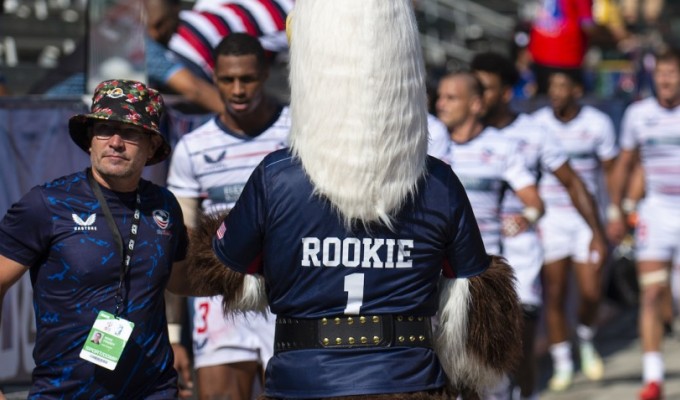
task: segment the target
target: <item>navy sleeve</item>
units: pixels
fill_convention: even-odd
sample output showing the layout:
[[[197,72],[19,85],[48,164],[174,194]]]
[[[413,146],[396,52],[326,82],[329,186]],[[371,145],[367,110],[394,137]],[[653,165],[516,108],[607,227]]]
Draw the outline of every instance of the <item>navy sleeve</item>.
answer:
[[[261,273],[261,267],[264,233],[266,194],[264,166],[261,162],[251,175],[234,207],[222,223],[213,240],[213,248],[218,258],[225,264],[236,271],[244,273]]]
[[[449,187],[449,196],[451,208],[451,235],[452,241],[447,248],[447,258],[448,264],[444,269],[444,275],[450,278],[469,278],[480,274],[488,268],[490,261],[485,249],[476,219],[463,186],[453,172]]]
[[[47,208],[41,187],[34,187],[20,200],[11,207],[0,223],[0,254],[21,264],[29,267],[38,263],[47,251],[51,243],[52,227],[52,217]]]

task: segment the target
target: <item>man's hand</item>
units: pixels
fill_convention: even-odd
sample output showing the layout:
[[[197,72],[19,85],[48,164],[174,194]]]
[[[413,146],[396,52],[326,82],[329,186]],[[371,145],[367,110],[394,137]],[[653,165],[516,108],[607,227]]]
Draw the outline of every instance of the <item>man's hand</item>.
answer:
[[[179,376],[178,382],[179,384],[179,399],[185,399],[190,398],[193,394],[193,388],[192,371],[188,354],[184,346],[178,343],[174,343],[172,346],[174,354],[174,366]],[[1,396],[0,400],[4,400]]]
[[[605,239],[602,235],[598,234],[594,234],[591,240],[589,250],[589,257],[588,264],[595,268],[599,270],[601,269],[608,253],[608,248],[607,243]]]
[[[615,246],[619,244],[627,232],[627,227],[625,222],[622,217],[621,218],[613,220],[608,221],[606,228],[607,233],[607,237],[611,244]]]

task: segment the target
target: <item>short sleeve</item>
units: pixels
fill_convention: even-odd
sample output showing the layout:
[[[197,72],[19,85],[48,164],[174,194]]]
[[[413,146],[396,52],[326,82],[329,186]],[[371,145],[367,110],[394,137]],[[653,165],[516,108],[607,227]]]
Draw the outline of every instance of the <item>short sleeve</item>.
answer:
[[[638,145],[638,133],[635,126],[634,108],[630,107],[625,111],[622,121],[621,126],[621,130],[620,145],[623,150],[634,150]]]
[[[536,178],[527,168],[525,159],[522,155],[517,142],[512,142],[510,150],[507,156],[507,161],[503,173],[503,178],[510,186],[515,191],[517,191],[528,186],[536,184]]]
[[[619,154],[619,150],[616,144],[616,137],[613,123],[609,117],[605,115],[602,115],[603,119],[601,129],[599,130],[600,138],[597,144],[596,152],[600,160],[607,161],[614,158]]]
[[[213,240],[213,248],[218,258],[230,268],[243,273],[261,273],[261,256],[263,248],[264,228],[266,209],[266,195],[264,167],[263,161],[253,172],[245,186],[237,202],[220,226]]]
[[[560,145],[558,139],[552,131],[546,129],[541,133],[543,140],[540,156],[541,169],[551,172],[555,171],[567,162],[568,162],[568,157],[566,153]]]
[[[444,276],[451,278],[467,278],[476,276],[482,273],[488,268],[490,260],[486,252],[476,220],[464,188],[453,172],[449,187],[451,210],[451,234],[452,241],[447,248],[447,263],[444,267]]]
[[[193,167],[191,162],[190,153],[185,140],[180,139],[173,152],[169,168],[167,183],[168,188],[175,196],[185,198],[199,198],[201,189],[200,185],[193,171]]]
[[[51,243],[52,227],[51,218],[43,197],[42,188],[36,186],[18,202],[12,205],[0,223],[0,254],[21,264],[29,267],[37,264],[47,251]]]
[[[428,147],[428,154],[436,158],[441,159],[446,155],[450,141],[450,136],[445,124],[433,116],[428,114],[428,134],[429,138]]]

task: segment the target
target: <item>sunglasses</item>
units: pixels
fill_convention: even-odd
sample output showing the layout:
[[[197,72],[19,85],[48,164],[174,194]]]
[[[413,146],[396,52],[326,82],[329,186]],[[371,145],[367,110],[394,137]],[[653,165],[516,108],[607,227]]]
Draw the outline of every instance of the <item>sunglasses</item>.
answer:
[[[133,144],[137,144],[142,141],[145,136],[148,136],[142,129],[122,123],[117,124],[105,122],[97,122],[92,125],[91,130],[92,133],[95,138],[101,140],[109,140],[115,135],[117,135],[125,142]]]

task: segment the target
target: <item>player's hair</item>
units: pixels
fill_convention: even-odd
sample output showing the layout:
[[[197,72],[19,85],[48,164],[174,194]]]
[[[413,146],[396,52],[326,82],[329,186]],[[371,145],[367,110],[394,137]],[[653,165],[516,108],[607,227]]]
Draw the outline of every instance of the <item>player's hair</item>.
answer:
[[[480,80],[469,70],[459,70],[457,71],[451,72],[445,75],[442,79],[443,80],[455,78],[459,78],[463,79],[467,86],[470,93],[474,96],[483,97],[484,87]]]
[[[473,71],[480,71],[490,73],[496,75],[500,78],[502,85],[509,87],[514,86],[519,80],[519,74],[513,62],[508,58],[499,53],[491,52],[484,52],[476,55],[471,62],[470,67]]]
[[[240,32],[232,33],[224,37],[215,48],[213,52],[214,59],[217,60],[220,55],[230,56],[228,55],[236,56],[255,55],[259,67],[265,67],[267,64],[265,52],[258,38],[248,34]]]
[[[582,87],[585,85],[584,78],[584,74],[582,68],[554,68],[549,72],[549,77],[556,74],[561,74],[565,76],[574,84]]]
[[[656,63],[663,62],[675,62],[680,68],[680,49],[676,48],[667,48],[660,52],[656,56]]]

